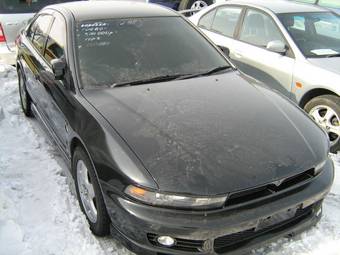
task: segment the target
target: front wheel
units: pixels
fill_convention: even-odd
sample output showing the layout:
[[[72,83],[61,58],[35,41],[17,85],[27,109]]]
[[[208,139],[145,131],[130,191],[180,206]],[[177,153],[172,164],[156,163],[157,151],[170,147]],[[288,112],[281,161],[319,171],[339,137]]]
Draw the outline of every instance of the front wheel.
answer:
[[[186,9],[200,10],[212,4],[213,2],[213,0],[183,0],[180,2],[179,9],[180,10],[188,10]]]
[[[76,190],[79,203],[82,210],[85,214],[89,223],[91,231],[96,235],[101,236],[106,236],[109,232],[109,225],[110,223],[106,208],[100,187],[96,176],[90,160],[85,150],[80,147],[77,147],[73,155],[72,164],[72,168],[75,178]]]
[[[340,97],[333,95],[325,95],[319,96],[314,98],[307,103],[304,108],[307,113],[327,132],[329,137],[331,148],[330,147],[331,152],[335,153],[340,150]]]

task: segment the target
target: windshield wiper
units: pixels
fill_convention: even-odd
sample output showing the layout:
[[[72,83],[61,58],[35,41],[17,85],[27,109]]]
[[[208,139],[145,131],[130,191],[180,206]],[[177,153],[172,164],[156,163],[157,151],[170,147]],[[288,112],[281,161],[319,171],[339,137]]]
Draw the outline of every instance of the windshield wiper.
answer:
[[[207,71],[195,74],[189,75],[182,77],[176,78],[179,79],[188,79],[201,76],[208,76],[218,72],[232,68],[231,66],[227,65],[223,66],[220,66]]]
[[[327,55],[327,58],[338,57],[340,57],[340,53],[336,53],[338,54],[333,54]]]
[[[142,79],[133,81],[129,81],[125,82],[112,84],[110,87],[115,87],[130,86],[146,84],[151,83],[161,82],[173,80],[178,78],[182,76],[186,76],[186,74],[176,74],[172,75],[166,75],[158,76],[150,78]]]
[[[173,80],[179,80],[192,78],[200,76],[207,76],[233,67],[227,65],[223,66],[220,66],[204,72],[195,74],[181,74],[165,75],[159,76],[138,80],[112,84],[110,87],[116,88],[114,87],[130,86],[146,84],[151,83],[161,82]]]

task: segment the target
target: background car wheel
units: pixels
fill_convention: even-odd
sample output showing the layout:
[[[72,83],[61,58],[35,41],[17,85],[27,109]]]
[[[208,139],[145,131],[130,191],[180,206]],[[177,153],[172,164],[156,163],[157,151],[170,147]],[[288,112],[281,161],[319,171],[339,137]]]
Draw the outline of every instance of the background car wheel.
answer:
[[[213,0],[183,0],[180,2],[179,9],[179,10],[183,10],[192,9],[199,10],[208,6],[212,4],[213,2]]]
[[[73,155],[72,164],[72,168],[75,178],[76,190],[79,203],[82,210],[85,214],[89,223],[91,231],[96,235],[101,236],[106,236],[109,232],[109,226],[110,222],[100,187],[98,181],[91,163],[89,158],[86,152],[81,147],[77,147]]]
[[[32,117],[31,106],[31,99],[27,91],[26,87],[26,83],[23,75],[21,70],[19,68],[18,73],[18,77],[20,101],[22,110],[27,117]]]
[[[325,95],[319,96],[314,98],[306,104],[304,108],[310,115],[321,127],[325,129],[329,136],[330,141],[331,145],[331,152],[335,153],[340,150],[340,97],[333,95]]]

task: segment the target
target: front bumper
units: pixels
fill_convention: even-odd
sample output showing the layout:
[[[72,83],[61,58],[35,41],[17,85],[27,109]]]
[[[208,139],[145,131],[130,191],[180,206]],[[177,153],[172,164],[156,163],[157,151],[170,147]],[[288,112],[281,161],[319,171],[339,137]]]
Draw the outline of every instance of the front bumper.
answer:
[[[9,50],[9,49],[6,44],[7,43],[0,43],[0,63],[1,63],[9,65],[15,65],[16,63],[16,53],[15,49],[14,51]]]
[[[112,225],[112,235],[121,240],[129,248],[138,254],[200,254],[204,255],[211,254],[244,254],[264,243],[269,242],[280,237],[298,233],[316,224],[321,216],[321,206],[322,200],[329,191],[334,178],[333,162],[329,160],[320,174],[314,178],[312,182],[297,191],[290,191],[284,196],[254,204],[230,210],[226,207],[215,211],[197,212],[159,208],[141,204],[111,194],[105,198]],[[259,229],[259,224],[269,217],[281,214],[298,207],[295,216],[267,227]],[[171,248],[161,247],[154,239],[160,235],[170,236],[177,239],[177,245]]]

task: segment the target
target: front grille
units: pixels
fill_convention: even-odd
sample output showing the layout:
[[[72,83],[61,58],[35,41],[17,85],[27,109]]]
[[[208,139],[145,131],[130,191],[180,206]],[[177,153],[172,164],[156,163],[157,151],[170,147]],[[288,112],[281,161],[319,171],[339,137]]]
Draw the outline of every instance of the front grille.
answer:
[[[321,203],[317,203],[302,209],[301,208],[296,211],[295,216],[291,218],[273,225],[269,226],[259,230],[257,230],[254,228],[249,229],[239,232],[220,237],[214,240],[214,248],[217,253],[223,253],[231,251],[236,249],[250,241],[262,235],[267,234],[278,232],[287,228],[298,224],[303,220],[307,218],[313,213],[313,209]]]
[[[176,242],[174,246],[170,247],[166,247],[166,248],[183,251],[192,252],[198,252],[202,250],[204,241],[200,240],[192,240],[180,239],[176,238]],[[155,246],[162,247],[164,248],[164,246],[160,245],[157,241],[157,239],[158,235],[152,233],[148,233],[147,236],[148,239],[151,244]]]
[[[279,186],[272,183],[246,190],[230,193],[226,203],[226,206],[230,207],[236,205],[238,205],[251,202],[251,203],[264,198],[272,196],[285,191],[294,189],[302,186],[307,184],[313,179],[314,175],[314,169],[312,169],[302,173],[282,180]]]

